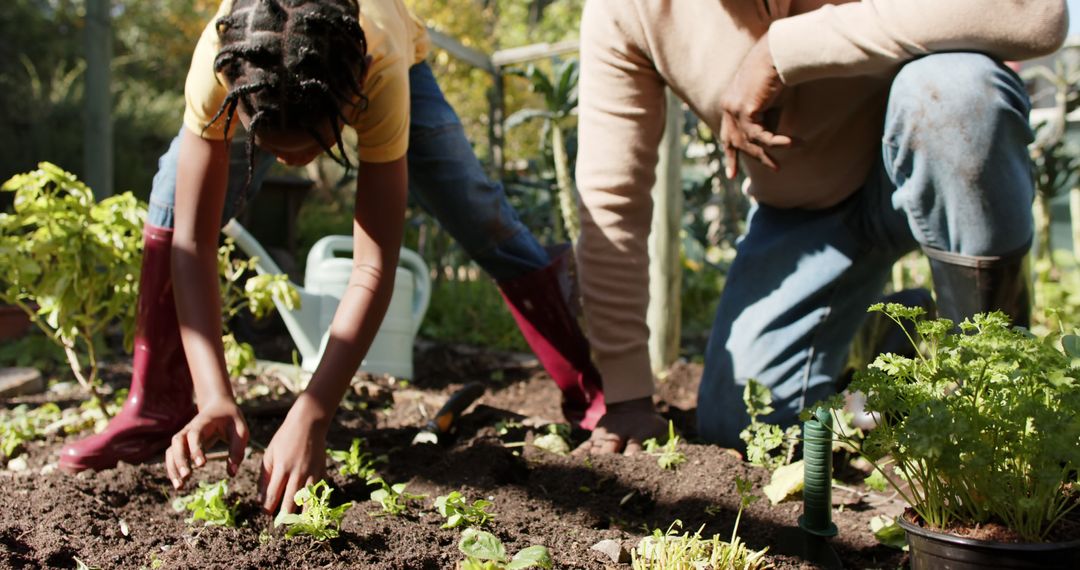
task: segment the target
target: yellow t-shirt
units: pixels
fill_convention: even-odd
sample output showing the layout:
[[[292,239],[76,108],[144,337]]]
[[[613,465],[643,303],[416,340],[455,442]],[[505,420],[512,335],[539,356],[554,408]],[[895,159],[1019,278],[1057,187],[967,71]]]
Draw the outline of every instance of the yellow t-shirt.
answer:
[[[361,0],[359,18],[368,43],[368,53],[373,58],[364,83],[364,93],[368,101],[366,108],[356,111],[348,122],[357,132],[359,160],[367,162],[389,162],[402,157],[407,153],[410,113],[410,99],[408,73],[410,67],[426,58],[430,45],[425,26],[412,15],[400,0]],[[228,93],[223,81],[213,70],[213,63],[220,46],[214,22],[229,11],[233,0],[223,0],[216,15],[203,31],[195,49],[185,85],[186,108],[183,121],[187,128],[206,139],[220,140],[233,135],[224,131],[225,118],[221,117],[212,125],[206,126],[218,111]],[[234,132],[237,121],[233,121],[230,130]]]

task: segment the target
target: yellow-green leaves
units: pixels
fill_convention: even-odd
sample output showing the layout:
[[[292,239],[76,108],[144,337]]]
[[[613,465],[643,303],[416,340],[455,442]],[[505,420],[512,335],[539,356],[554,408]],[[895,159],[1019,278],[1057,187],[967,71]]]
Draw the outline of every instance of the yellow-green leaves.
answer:
[[[227,503],[228,487],[225,479],[213,484],[201,482],[197,490],[186,496],[175,499],[171,505],[176,512],[190,511],[191,515],[187,522],[204,521],[207,526],[215,526],[236,527],[235,511],[238,500],[231,505]]]
[[[288,513],[281,513],[274,519],[274,526],[286,525],[286,538],[292,538],[298,535],[306,535],[318,540],[325,540],[337,537],[340,531],[341,522],[346,512],[354,505],[351,501],[335,507],[330,506],[330,497],[332,490],[324,480],[317,483],[308,485],[295,494],[294,503],[301,508],[300,514]]]
[[[466,559],[460,563],[461,570],[518,570],[532,568],[551,569],[553,564],[549,552],[546,547],[538,545],[527,547],[508,559],[505,548],[501,541],[494,535],[485,531],[469,528],[464,531],[458,546],[460,551],[466,555]]]
[[[370,494],[370,500],[380,505],[382,510],[371,514],[375,516],[383,516],[387,515],[396,516],[405,513],[408,509],[409,503],[422,500],[427,495],[406,493],[407,483],[389,484],[380,477],[368,480],[368,485],[376,485],[380,487]]]
[[[481,527],[495,516],[486,510],[494,504],[490,501],[481,499],[476,500],[470,505],[459,491],[453,491],[447,495],[437,497],[434,502],[435,509],[446,519],[446,523],[441,527],[448,529],[462,527]]]
[[[375,456],[360,449],[365,441],[361,438],[353,438],[349,451],[335,450],[327,450],[328,457],[342,465],[338,471],[342,476],[353,477],[366,481],[371,481],[376,478],[375,464],[381,462],[385,463],[387,459],[386,455]]]
[[[660,444],[656,438],[650,438],[644,441],[643,445],[645,453],[657,457],[657,463],[663,469],[668,469],[672,470],[676,469],[687,460],[686,456],[682,451],[678,449],[678,445],[681,439],[675,433],[672,421],[669,420],[669,424],[668,437],[666,443]]]

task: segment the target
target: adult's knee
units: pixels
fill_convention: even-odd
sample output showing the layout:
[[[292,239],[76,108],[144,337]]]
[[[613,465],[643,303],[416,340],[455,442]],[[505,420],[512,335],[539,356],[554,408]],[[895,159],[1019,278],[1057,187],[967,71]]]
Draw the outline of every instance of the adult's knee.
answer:
[[[912,137],[909,143],[929,149],[962,148],[975,155],[998,144],[1009,144],[1025,147],[1031,139],[1028,117],[1030,103],[1023,83],[1013,72],[999,62],[983,54],[967,52],[930,54],[905,64],[897,74],[890,89],[886,124],[886,139],[902,136]]]

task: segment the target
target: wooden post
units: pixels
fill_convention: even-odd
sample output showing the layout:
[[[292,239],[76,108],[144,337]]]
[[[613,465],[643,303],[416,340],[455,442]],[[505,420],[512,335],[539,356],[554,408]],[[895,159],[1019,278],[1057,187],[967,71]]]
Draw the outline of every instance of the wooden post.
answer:
[[[86,0],[85,32],[86,67],[85,76],[84,125],[84,177],[98,201],[113,194],[113,135],[111,109],[110,78],[111,50],[110,0]]]
[[[681,330],[681,241],[680,237],[683,202],[681,174],[683,115],[681,101],[668,89],[666,97],[666,128],[660,144],[656,183],[653,193],[654,207],[652,226],[649,241],[650,265],[650,301],[646,319],[650,330],[649,353],[654,373],[659,373],[674,363],[678,356]]]

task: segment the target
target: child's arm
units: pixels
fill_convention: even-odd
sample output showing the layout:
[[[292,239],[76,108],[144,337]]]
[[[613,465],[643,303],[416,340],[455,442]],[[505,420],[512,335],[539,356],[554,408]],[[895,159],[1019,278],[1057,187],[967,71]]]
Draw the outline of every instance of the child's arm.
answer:
[[[180,488],[190,475],[191,462],[198,468],[206,463],[203,448],[221,440],[228,440],[230,449],[228,472],[235,474],[242,459],[248,438],[248,431],[242,415],[234,400],[224,358],[221,323],[221,301],[218,278],[218,242],[222,212],[227,185],[229,155],[227,142],[206,140],[183,128],[178,165],[174,216],[175,220],[171,266],[176,307],[186,359],[192,375],[199,412],[174,438],[166,456],[166,467],[174,486]]]
[[[305,391],[299,396],[266,450],[259,485],[260,500],[267,511],[272,512],[280,506],[283,511],[294,511],[293,495],[303,486],[324,478],[326,435],[338,405],[381,324],[392,295],[402,236],[407,195],[407,170],[405,157],[388,163],[361,163],[358,172],[353,234],[354,238],[353,272],[330,327],[331,336],[319,365]]]

